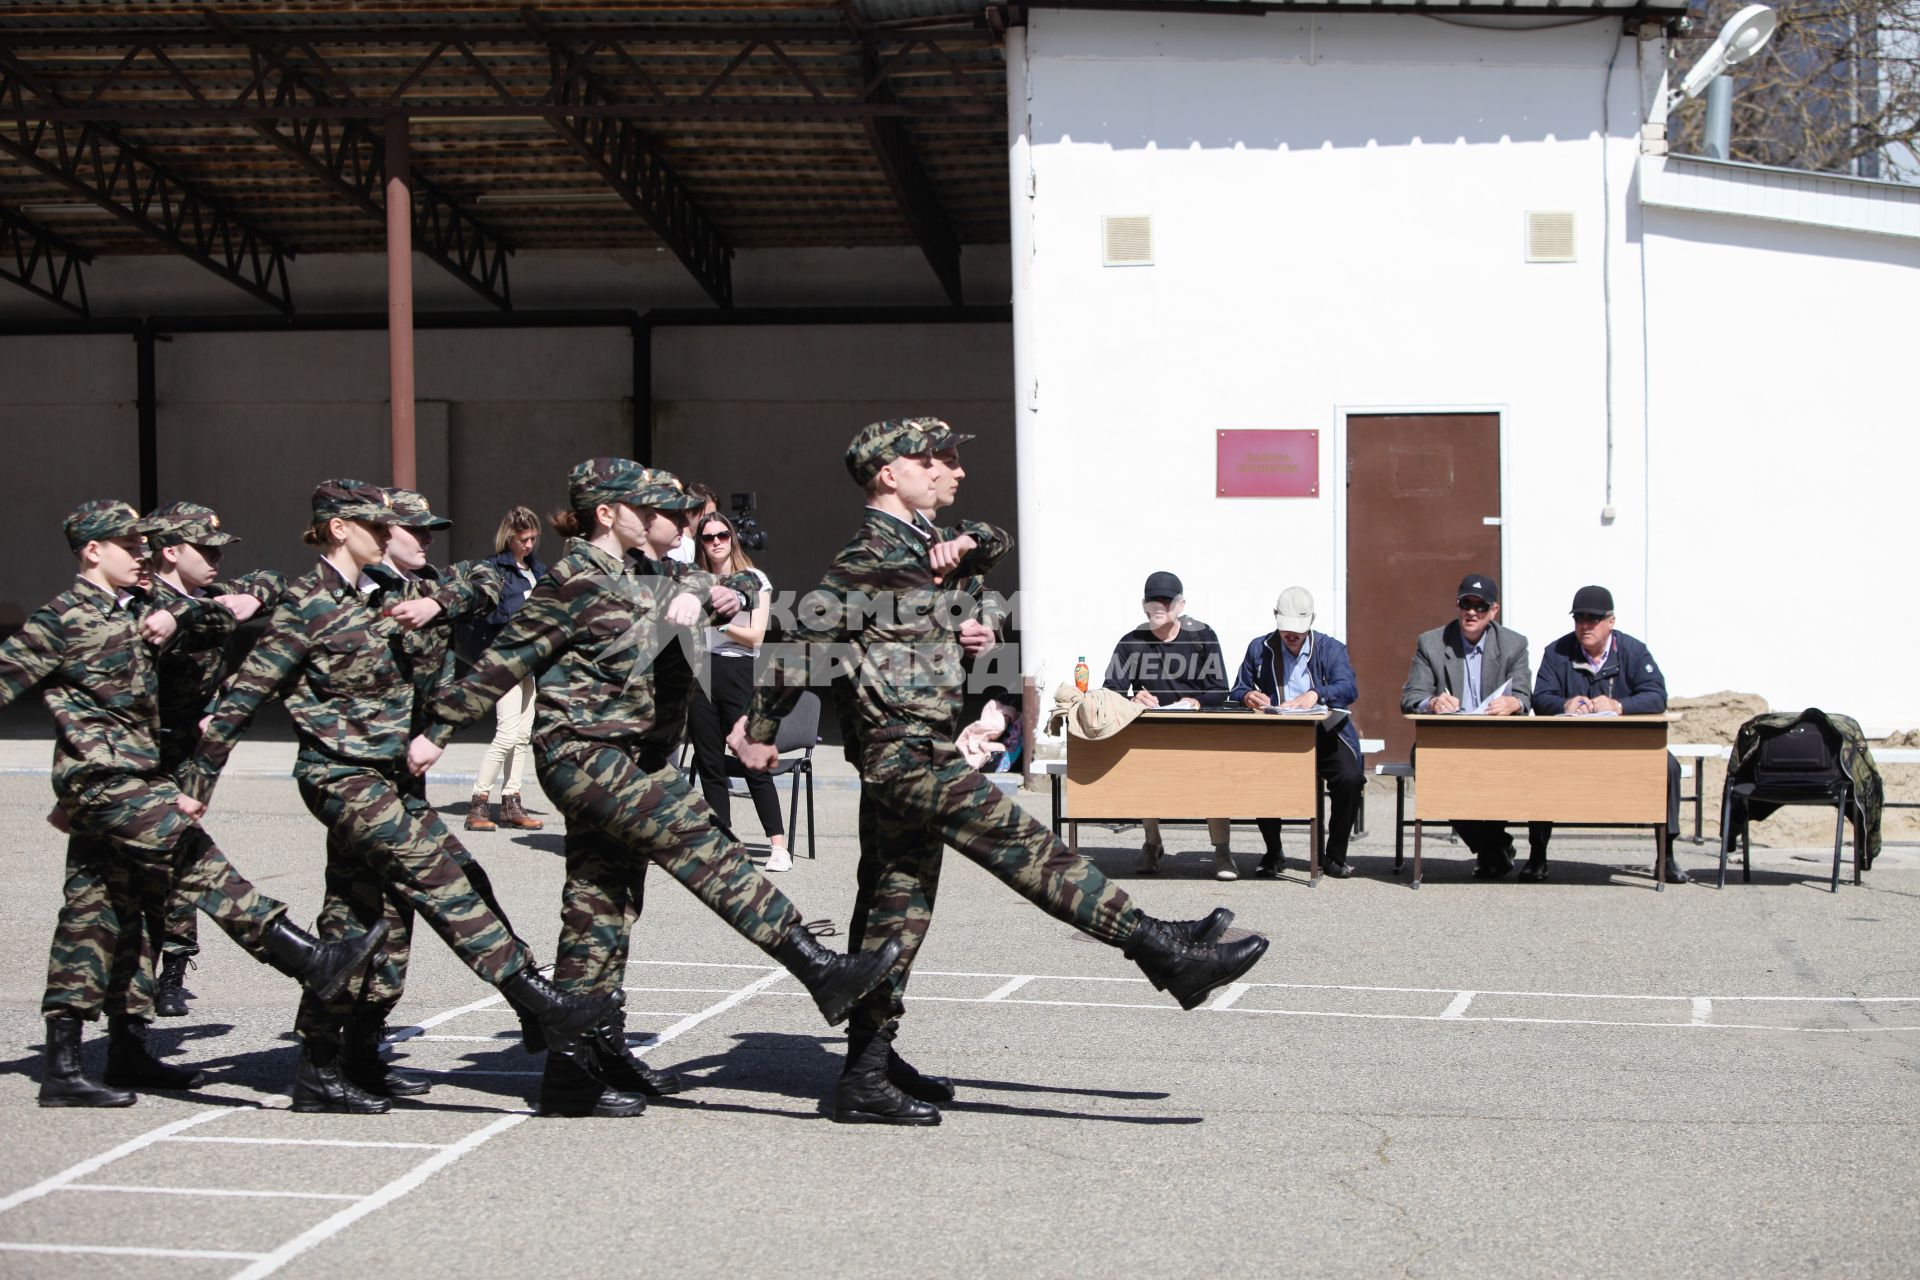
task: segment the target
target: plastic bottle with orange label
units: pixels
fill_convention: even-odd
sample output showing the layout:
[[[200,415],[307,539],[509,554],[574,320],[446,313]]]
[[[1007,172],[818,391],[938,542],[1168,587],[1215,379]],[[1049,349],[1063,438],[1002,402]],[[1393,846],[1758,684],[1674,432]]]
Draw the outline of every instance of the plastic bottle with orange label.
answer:
[[[1074,671],[1074,683],[1078,691],[1085,693],[1088,689],[1090,672],[1084,654],[1077,659]]]

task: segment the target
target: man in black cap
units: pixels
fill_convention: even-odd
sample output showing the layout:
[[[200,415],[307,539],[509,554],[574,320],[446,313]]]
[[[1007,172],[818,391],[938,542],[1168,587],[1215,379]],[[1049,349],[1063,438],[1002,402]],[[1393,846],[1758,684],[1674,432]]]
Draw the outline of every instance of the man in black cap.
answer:
[[[1102,685],[1148,707],[1174,707],[1185,703],[1195,708],[1221,706],[1227,698],[1228,682],[1219,638],[1210,626],[1186,616],[1182,581],[1170,571],[1155,571],[1146,578],[1142,604],[1145,620],[1117,642]],[[1216,879],[1237,879],[1230,852],[1230,825],[1226,819],[1209,819],[1207,830],[1215,851]],[[1145,819],[1140,874],[1154,875],[1164,850],[1157,819]]]
[[[1497,582],[1486,574],[1468,574],[1456,589],[1456,620],[1421,634],[1400,701],[1403,713],[1466,713],[1502,716],[1527,714],[1532,701],[1532,678],[1526,636],[1498,624],[1500,608]],[[1502,821],[1454,821],[1451,828],[1476,855],[1476,878],[1501,878],[1513,870],[1513,842]],[[1528,826],[1533,857],[1528,867],[1544,867],[1544,848],[1551,824],[1537,823]]]
[[[1666,711],[1667,693],[1663,674],[1644,643],[1614,627],[1614,603],[1608,589],[1591,584],[1576,591],[1571,608],[1575,631],[1555,641],[1543,654],[1533,699],[1535,710],[1544,715],[1655,714]],[[1684,884],[1689,879],[1673,859],[1673,843],[1679,827],[1680,770],[1676,758],[1667,753],[1668,789],[1666,880]],[[1532,849],[1522,878],[1546,878],[1545,851],[1551,824],[1541,824],[1546,830],[1530,838]]]

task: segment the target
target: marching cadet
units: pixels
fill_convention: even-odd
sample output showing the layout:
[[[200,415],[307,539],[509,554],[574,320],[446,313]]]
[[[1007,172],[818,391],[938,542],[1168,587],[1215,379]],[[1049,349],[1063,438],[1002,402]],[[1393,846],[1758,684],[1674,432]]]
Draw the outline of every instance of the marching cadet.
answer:
[[[453,729],[482,717],[500,697],[530,676],[541,681],[533,744],[541,788],[567,818],[567,876],[554,972],[555,985],[576,994],[617,992],[622,983],[632,927],[642,909],[645,862],[652,859],[749,940],[783,964],[807,987],[829,1024],[840,1021],[892,964],[895,948],[845,958],[824,950],[803,927],[800,912],[716,826],[712,812],[669,758],[682,734],[692,675],[681,647],[706,612],[722,618],[751,605],[756,584],[749,573],[722,584],[711,575],[665,559],[696,500],[673,475],[618,457],[581,462],[569,475],[570,510],[553,517],[553,526],[567,541],[565,551],[463,681],[434,698],[433,724],[409,752],[416,773],[431,766]],[[606,1089],[573,1064],[549,1061],[537,1104],[541,1115],[629,1116],[645,1109],[645,1093],[680,1087],[671,1076],[645,1077],[620,1033],[602,1032],[594,1065]]]
[[[854,647],[857,708],[864,754],[861,780],[877,792],[883,865],[865,923],[864,954],[901,944],[887,982],[860,1001],[849,1027],[847,1064],[836,1091],[834,1119],[842,1123],[937,1124],[941,1115],[934,1103],[906,1095],[888,1076],[910,966],[930,922],[943,844],[950,844],[1051,915],[1121,950],[1189,1010],[1252,967],[1269,945],[1257,934],[1225,945],[1214,941],[1226,918],[1219,912],[1195,923],[1150,918],[1091,863],[1075,854],[965,763],[950,735],[963,689],[962,651],[952,619],[973,616],[970,601],[941,600],[936,579],[983,574],[1011,549],[1011,537],[990,525],[969,521],[944,540],[915,514],[936,507],[943,479],[934,450],[949,439],[944,422],[922,418],[873,423],[856,435],[844,457],[850,474],[868,495],[866,517],[814,593],[804,598],[794,638],[813,646]],[[760,690],[729,742],[747,768],[771,768],[779,719],[795,704],[808,675],[803,662],[777,671],[777,685]]]
[[[218,577],[226,547],[241,540],[224,529],[216,511],[192,502],[174,502],[148,515],[150,597],[159,608],[184,598],[213,599],[231,618],[230,624],[209,626],[195,636],[183,635],[158,655],[161,770],[169,775],[192,754],[199,735],[199,723],[206,715],[226,673],[226,643],[234,626],[278,605],[287,588],[284,574],[263,569],[222,582]],[[194,902],[188,894],[177,892],[168,895],[159,972],[154,984],[154,1012],[163,1019],[187,1015],[184,974],[199,950]]]
[[[181,793],[161,769],[155,659],[151,651],[185,626],[217,625],[225,611],[211,602],[186,597],[155,611],[133,589],[142,579],[143,536],[153,528],[125,503],[101,500],[81,504],[64,523],[79,568],[76,584],[41,608],[0,649],[0,707],[40,685],[57,730],[53,776],[62,822],[71,833],[64,904],[57,922],[42,1008],[48,1025],[41,1106],[127,1106],[137,1100],[122,1085],[189,1088],[199,1073],[161,1064],[144,1047],[152,1001],[139,919],[159,916],[170,889],[185,893],[253,956],[323,994],[335,991],[384,936],[379,930],[347,944],[325,946],[286,920],[287,905],[256,892],[195,822],[204,806]],[[111,1034],[105,1087],[83,1074],[80,1059],[81,1025],[106,1009]]]
[[[331,1001],[304,998],[295,1026],[303,1042],[336,1045],[344,1079],[360,1090],[374,1096],[419,1096],[431,1088],[427,1076],[390,1067],[380,1054],[388,1017],[404,993],[415,911],[405,899],[388,892],[384,877],[336,831],[328,833],[326,891],[315,933],[329,940],[384,919],[389,927],[385,943],[367,967],[364,978],[350,984]],[[424,496],[408,488],[385,489],[393,514],[384,560],[367,571],[383,583],[376,603],[410,630],[398,636],[413,685],[410,734],[423,726],[426,704],[435,690],[452,677],[452,624],[488,614],[497,606],[504,585],[500,569],[484,561],[453,566],[444,576],[427,559],[436,531],[451,527],[451,521],[434,513]],[[521,945],[485,871],[456,839],[445,847],[484,904]],[[425,779],[408,774],[400,780],[424,804]],[[537,1023],[532,1023],[529,1048],[537,1048]],[[454,602],[451,612],[443,606],[441,596]]]
[[[556,1054],[581,1053],[598,1023],[610,1015],[620,998],[571,999],[540,977],[529,952],[481,898],[453,852],[457,843],[408,777],[405,756],[416,694],[398,620],[380,613],[380,582],[367,571],[382,558],[396,514],[384,489],[354,480],[324,481],[313,493],[311,527],[302,538],[321,552],[318,565],[295,584],[240,670],[228,681],[194,758],[181,768],[181,789],[204,801],[239,735],[267,700],[284,697],[299,736],[294,775],[304,803],[365,864],[388,892],[398,894],[426,919],[470,969],[500,990],[515,1010],[539,1023],[547,1047]],[[342,1073],[338,1040],[320,1037],[304,1041],[291,1093],[294,1111],[385,1113],[389,1101],[355,1087]],[[387,923],[352,920],[344,932],[358,938],[386,936]],[[459,593],[448,586],[434,597],[450,613],[457,611]],[[339,987],[315,993],[329,1000]]]

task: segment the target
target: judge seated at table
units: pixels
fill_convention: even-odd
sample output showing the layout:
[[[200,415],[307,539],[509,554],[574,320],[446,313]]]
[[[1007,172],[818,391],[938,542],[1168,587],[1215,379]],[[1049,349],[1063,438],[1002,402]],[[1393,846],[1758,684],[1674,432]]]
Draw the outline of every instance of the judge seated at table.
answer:
[[[1358,700],[1357,682],[1344,644],[1312,627],[1315,615],[1313,596],[1305,587],[1291,586],[1282,591],[1275,606],[1275,631],[1251,640],[1229,696],[1256,712],[1271,707],[1345,710]],[[1343,716],[1336,730],[1323,726],[1317,736],[1317,773],[1329,790],[1330,810],[1321,869],[1325,875],[1344,879],[1352,874],[1346,862],[1349,842],[1362,799],[1364,781],[1359,736],[1351,716]],[[1257,822],[1266,848],[1256,873],[1260,878],[1276,878],[1284,864],[1279,819],[1263,818]]]
[[[1668,704],[1663,674],[1644,643],[1626,633],[1615,630],[1614,602],[1607,588],[1591,584],[1578,589],[1572,602],[1573,632],[1556,640],[1543,652],[1533,696],[1533,710],[1542,715],[1632,715],[1664,713]],[[1673,859],[1673,845],[1679,826],[1680,768],[1673,754],[1667,753],[1668,792],[1665,874],[1668,881],[1686,883],[1688,878]],[[1551,826],[1545,823],[1546,831],[1529,839],[1532,846],[1524,878],[1545,879],[1546,845]]]
[[[1499,624],[1500,605],[1497,581],[1485,574],[1469,574],[1459,583],[1455,601],[1457,617],[1446,625],[1421,633],[1400,699],[1403,713],[1446,714],[1460,712],[1498,716],[1526,715],[1532,703],[1532,682],[1527,637]],[[1489,820],[1454,821],[1451,828],[1476,856],[1476,878],[1501,878],[1513,871],[1515,846],[1504,822]],[[1543,871],[1550,824],[1537,823],[1529,825],[1530,843],[1536,852],[1537,870]]]
[[[1182,581],[1170,571],[1156,571],[1146,578],[1142,604],[1145,620],[1117,643],[1102,685],[1147,707],[1196,709],[1221,706],[1227,699],[1227,683],[1223,656],[1217,635],[1211,627],[1187,616]],[[1237,880],[1230,849],[1230,822],[1225,819],[1208,819],[1207,830],[1214,849],[1216,879]],[[1146,818],[1139,875],[1155,875],[1164,850],[1159,821]]]

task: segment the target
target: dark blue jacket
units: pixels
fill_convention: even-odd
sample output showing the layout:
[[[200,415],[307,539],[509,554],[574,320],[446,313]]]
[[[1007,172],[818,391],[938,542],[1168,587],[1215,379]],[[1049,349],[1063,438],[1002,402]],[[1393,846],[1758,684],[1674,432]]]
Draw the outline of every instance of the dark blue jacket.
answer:
[[[1575,634],[1570,633],[1551,643],[1542,654],[1533,690],[1533,709],[1539,715],[1561,714],[1569,698],[1605,696],[1621,702],[1623,714],[1651,714],[1666,711],[1668,697],[1663,675],[1644,643],[1618,629],[1612,633],[1612,647],[1604,667],[1596,673],[1574,665],[1586,661]]]
[[[517,561],[511,551],[502,551],[490,557],[484,562],[497,566],[506,582],[499,605],[484,618],[461,624],[459,639],[461,653],[471,659],[491,646],[496,635],[525,602],[532,588],[519,569]],[[549,568],[536,555],[529,566],[536,580],[545,576]]]
[[[1310,632],[1309,675],[1320,704],[1337,709],[1349,709],[1358,699],[1357,681],[1344,644],[1323,632]],[[1250,642],[1229,697],[1232,702],[1241,702],[1247,693],[1257,689],[1265,693],[1277,703],[1285,700],[1280,691],[1280,667],[1278,656],[1281,644],[1277,633],[1268,633]],[[1360,755],[1360,737],[1350,714],[1338,732],[1356,755]]]

